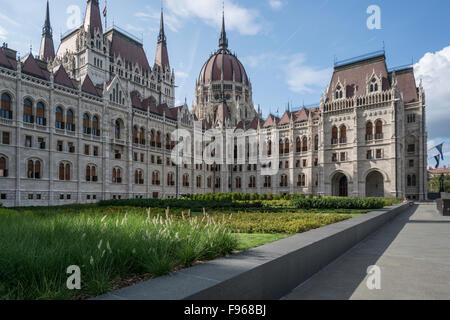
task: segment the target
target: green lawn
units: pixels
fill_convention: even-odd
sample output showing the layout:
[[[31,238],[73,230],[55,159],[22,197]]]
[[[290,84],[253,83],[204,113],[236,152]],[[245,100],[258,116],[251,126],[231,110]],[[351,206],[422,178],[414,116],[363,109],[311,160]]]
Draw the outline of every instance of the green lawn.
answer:
[[[237,246],[236,250],[243,251],[277,241],[292,236],[291,234],[233,234],[236,238],[238,242],[238,246]]]

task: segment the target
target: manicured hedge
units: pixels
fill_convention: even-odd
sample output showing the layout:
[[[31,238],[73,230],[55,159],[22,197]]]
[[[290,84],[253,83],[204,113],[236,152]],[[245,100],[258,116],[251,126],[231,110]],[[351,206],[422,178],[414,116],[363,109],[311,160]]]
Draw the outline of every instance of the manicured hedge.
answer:
[[[291,202],[293,207],[300,209],[367,209],[380,209],[386,206],[384,199],[380,198],[352,198],[348,197],[344,198],[332,197],[311,197],[299,196],[294,198]]]
[[[134,207],[157,208],[164,208],[168,207],[176,209],[179,208],[183,209],[200,210],[204,208],[209,209],[236,209],[257,208],[261,208],[263,205],[259,202],[240,202],[230,201],[229,199],[215,200],[193,200],[185,198],[183,199],[135,199],[113,200],[100,201],[98,206],[127,206]]]

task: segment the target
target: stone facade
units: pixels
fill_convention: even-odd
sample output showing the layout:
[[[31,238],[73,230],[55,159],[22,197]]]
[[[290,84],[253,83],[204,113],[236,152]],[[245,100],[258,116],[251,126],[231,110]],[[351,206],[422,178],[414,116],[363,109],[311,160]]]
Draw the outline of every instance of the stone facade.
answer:
[[[54,59],[41,54],[38,59],[30,55],[20,59],[5,44],[0,51],[0,84],[1,106],[0,129],[0,202],[7,206],[40,206],[94,202],[105,199],[123,198],[174,197],[185,194],[220,192],[267,193],[298,193],[320,195],[408,197],[412,199],[425,199],[427,194],[425,104],[425,95],[421,85],[416,86],[413,68],[387,70],[384,52],[336,65],[330,84],[316,107],[287,110],[281,118],[271,115],[265,120],[254,110],[250,82],[241,63],[229,53],[224,24],[217,57],[228,58],[231,68],[227,72],[225,63],[215,65],[213,60],[209,77],[203,69],[196,85],[196,100],[191,113],[186,105],[174,107],[175,77],[170,67],[162,17],[155,63],[150,69],[140,42],[116,28],[103,33],[97,0],[89,0],[87,6],[85,24],[64,37]],[[262,149],[273,158],[269,165],[278,169],[275,175],[263,176],[261,164],[250,162],[250,145],[245,146],[243,163],[213,165],[194,163],[192,158],[185,164],[176,167],[171,158],[172,151],[179,138],[172,135],[176,129],[186,129],[193,138],[195,123],[201,124],[201,131],[216,128],[225,142],[227,129],[246,133],[262,141],[254,150]],[[50,43],[48,10],[43,45]],[[224,149],[221,157],[234,159],[232,150]],[[271,141],[275,131],[278,141]]]

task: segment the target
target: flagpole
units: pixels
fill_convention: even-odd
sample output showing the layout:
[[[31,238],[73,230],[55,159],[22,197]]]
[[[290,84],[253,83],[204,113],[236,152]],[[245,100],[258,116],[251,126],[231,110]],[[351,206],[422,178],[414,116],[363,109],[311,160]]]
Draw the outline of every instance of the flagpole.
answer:
[[[105,18],[105,33],[107,30],[107,12],[108,14],[107,9],[107,0],[105,0],[105,11],[106,9]]]

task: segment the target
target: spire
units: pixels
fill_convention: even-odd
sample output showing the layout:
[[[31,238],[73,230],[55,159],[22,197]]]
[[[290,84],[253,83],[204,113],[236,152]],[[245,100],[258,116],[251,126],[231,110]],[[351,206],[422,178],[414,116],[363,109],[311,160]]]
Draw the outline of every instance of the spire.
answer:
[[[170,69],[169,57],[168,56],[167,43],[165,34],[164,29],[164,24],[163,9],[161,9],[160,34],[159,32],[155,61],[155,64],[161,67],[162,67],[163,71],[167,66]]]
[[[40,49],[39,59],[44,61],[53,60],[55,57],[54,43],[53,43],[51,23],[50,24],[49,4],[48,0],[47,0],[46,15],[45,21],[42,33],[42,37]]]
[[[98,29],[100,34],[104,34],[103,33],[101,18],[100,14],[99,1],[97,0],[88,0],[86,10],[84,24],[84,28],[86,32],[90,32],[92,36],[93,35],[95,30]]]
[[[50,22],[49,5],[49,4],[48,0],[47,1],[46,14],[45,23],[43,29],[42,35],[44,35],[48,37],[52,37],[52,30]]]
[[[166,43],[166,38],[164,30],[164,24],[163,9],[161,9],[160,27],[160,32],[158,38],[158,43]]]
[[[219,43],[219,48],[224,50],[228,48],[228,40],[226,35],[225,24],[225,20],[224,11],[223,9],[222,25],[222,29],[220,38]]]

